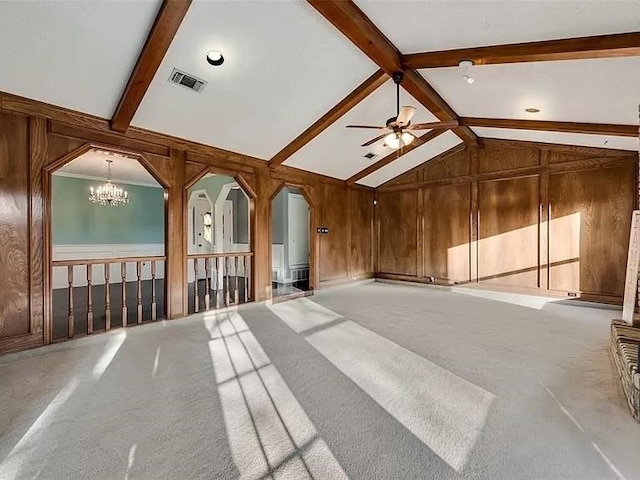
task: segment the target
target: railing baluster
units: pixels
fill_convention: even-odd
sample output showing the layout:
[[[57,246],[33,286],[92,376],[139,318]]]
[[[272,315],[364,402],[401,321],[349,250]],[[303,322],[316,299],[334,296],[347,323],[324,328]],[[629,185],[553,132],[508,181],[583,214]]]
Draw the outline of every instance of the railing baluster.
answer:
[[[220,308],[219,285],[219,257],[215,257],[215,308],[218,309]]]
[[[234,303],[237,305],[239,301],[238,277],[238,256],[236,255],[232,258],[234,258],[235,274],[235,286],[234,284],[235,289],[234,296]]]
[[[93,316],[92,293],[92,264],[87,264],[86,268],[87,280],[87,334],[93,334]]]
[[[194,275],[195,273],[194,282],[194,312],[197,313],[199,312],[199,303],[198,274],[198,258],[194,258]]]
[[[143,317],[142,290],[142,282],[141,278],[142,274],[142,264],[141,260],[136,262],[137,286],[137,323],[142,325]]]
[[[105,329],[106,331],[110,330],[111,326],[111,319],[110,296],[110,264],[105,262],[104,267],[105,289]]]
[[[205,310],[209,310],[210,308],[210,279],[209,281],[210,275],[210,259],[205,257]]]
[[[243,254],[243,266],[244,288],[244,303],[248,303],[248,279],[247,260],[247,256]]]
[[[121,286],[122,292],[122,325],[123,327],[127,326],[127,312],[128,314],[126,299],[126,262],[121,262],[121,274],[122,282]]]
[[[152,259],[151,264],[151,318],[154,322],[157,318],[156,292],[156,261]]]
[[[73,265],[68,265],[68,305],[68,338],[74,338],[74,317],[73,294],[73,276],[74,274],[73,269]]]
[[[229,307],[230,301],[230,295],[229,274],[229,257],[225,255],[224,257],[225,269],[225,280],[224,284],[225,296],[225,306]]]

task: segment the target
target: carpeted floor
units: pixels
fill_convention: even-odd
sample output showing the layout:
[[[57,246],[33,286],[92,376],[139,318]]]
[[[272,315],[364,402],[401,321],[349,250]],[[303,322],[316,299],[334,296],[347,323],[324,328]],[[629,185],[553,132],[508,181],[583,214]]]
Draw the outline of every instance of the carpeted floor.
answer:
[[[629,415],[608,349],[609,320],[619,314],[613,310],[571,306],[547,299],[512,295],[486,295],[476,292],[370,283],[268,306],[252,304],[232,313],[209,312],[187,319],[109,333],[0,358],[0,479],[343,479],[568,479],[591,480],[640,479],[640,427]]]

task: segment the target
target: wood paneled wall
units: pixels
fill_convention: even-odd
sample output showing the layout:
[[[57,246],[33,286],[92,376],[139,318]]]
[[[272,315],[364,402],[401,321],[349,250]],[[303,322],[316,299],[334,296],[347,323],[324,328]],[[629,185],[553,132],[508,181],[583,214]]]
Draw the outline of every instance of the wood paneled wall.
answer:
[[[284,183],[301,188],[312,205],[312,285],[316,288],[373,276],[372,262],[373,210],[374,190],[366,187],[348,187],[342,181],[283,166],[271,170],[263,160],[131,127],[125,135],[113,132],[106,120],[0,92],[0,268],[0,353],[42,345],[50,342],[48,326],[43,323],[49,294],[46,275],[50,254],[47,223],[49,218],[48,171],[92,146],[123,151],[140,156],[141,160],[167,190],[167,310],[169,318],[178,318],[186,314],[187,296],[186,282],[185,211],[186,188],[193,179],[207,170],[235,176],[252,196],[252,246],[255,253],[253,290],[258,301],[271,297],[270,198]],[[328,234],[315,234],[315,227],[328,227]]]
[[[443,284],[475,282],[513,287],[574,292],[588,299],[618,302],[622,299],[632,209],[636,208],[637,153],[602,149],[486,139],[482,148],[472,149],[458,147],[379,187],[375,212],[377,232],[377,276],[423,282],[435,281]]]

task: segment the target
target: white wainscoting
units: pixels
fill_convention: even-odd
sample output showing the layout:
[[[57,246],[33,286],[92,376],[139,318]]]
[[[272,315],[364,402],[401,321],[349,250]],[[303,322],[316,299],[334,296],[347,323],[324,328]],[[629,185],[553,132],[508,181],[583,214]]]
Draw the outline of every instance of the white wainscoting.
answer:
[[[272,244],[272,281],[283,284],[292,283],[296,281],[300,281],[308,278],[309,274],[309,263],[291,264],[286,269],[286,264],[284,256],[284,245],[280,244]]]
[[[164,243],[159,244],[104,244],[82,245],[53,245],[53,260],[104,259],[123,257],[133,257],[164,256]],[[68,284],[68,276],[67,267],[53,267],[52,284],[54,288],[66,288]],[[87,286],[86,266],[74,266],[74,286]],[[104,285],[104,265],[93,265],[92,270],[92,285]],[[110,265],[110,284],[122,282],[120,263]],[[127,281],[137,281],[136,262],[127,262],[126,277]],[[151,279],[151,262],[142,262],[142,279],[147,280]],[[156,261],[156,279],[164,278],[165,261]]]

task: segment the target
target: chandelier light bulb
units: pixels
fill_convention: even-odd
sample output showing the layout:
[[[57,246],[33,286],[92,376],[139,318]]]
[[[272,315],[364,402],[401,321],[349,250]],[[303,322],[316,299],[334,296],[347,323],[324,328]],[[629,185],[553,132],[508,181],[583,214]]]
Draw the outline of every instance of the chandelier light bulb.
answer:
[[[129,203],[129,199],[127,191],[115,185],[111,181],[111,166],[112,160],[106,160],[108,164],[108,178],[107,182],[95,188],[92,185],[89,190],[89,199],[92,203],[100,205],[119,206],[123,206]]]

